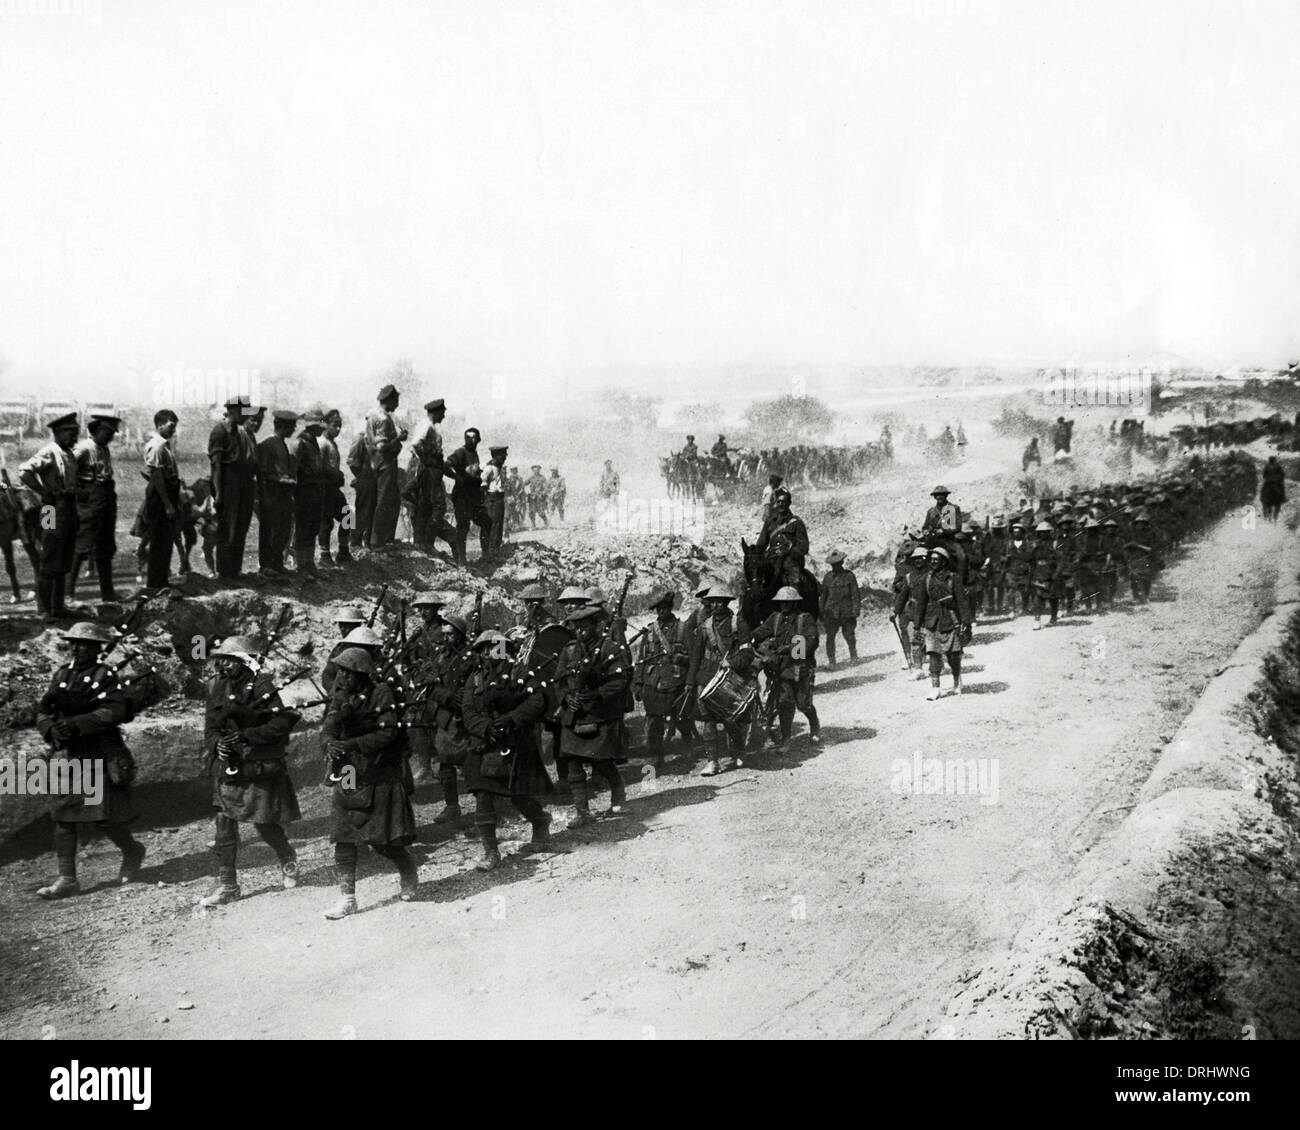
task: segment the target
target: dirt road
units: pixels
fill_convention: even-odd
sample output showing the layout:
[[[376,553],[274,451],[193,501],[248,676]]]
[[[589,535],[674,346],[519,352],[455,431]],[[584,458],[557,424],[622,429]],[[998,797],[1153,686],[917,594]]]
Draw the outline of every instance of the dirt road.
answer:
[[[1232,517],[1184,552],[1159,580],[1151,606],[1071,619],[1035,634],[1028,619],[989,621],[977,628],[964,696],[926,703],[923,685],[903,674],[895,637],[882,616],[863,622],[860,663],[818,675],[824,747],[797,736],[788,754],[765,753],[719,778],[694,777],[695,761],[678,760],[658,779],[633,762],[629,814],[583,832],[558,834],[554,855],[514,859],[490,877],[462,872],[472,845],[435,836],[419,844],[423,900],[396,902],[396,878],[371,857],[357,888],[364,914],[332,924],[320,914],[334,900],[322,789],[304,790],[305,821],[293,830],[307,877],[296,891],[280,892],[268,848],[245,846],[242,902],[206,913],[193,906],[210,885],[207,823],[147,832],[146,882],[47,906],[31,893],[47,876],[52,857],[16,862],[0,873],[0,1032],[7,1036],[368,1038],[513,1035],[629,1038],[815,1036],[921,1037],[941,1033],[943,1011],[965,969],[1004,949],[1028,915],[1069,877],[1074,863],[1124,816],[1158,751],[1207,680],[1269,608],[1278,563],[1294,552],[1294,537],[1281,526],[1245,527]],[[986,796],[912,793],[914,753],[936,759],[977,759]],[[98,842],[82,858],[83,886],[113,878],[116,854]],[[423,836],[437,806],[418,796]]]

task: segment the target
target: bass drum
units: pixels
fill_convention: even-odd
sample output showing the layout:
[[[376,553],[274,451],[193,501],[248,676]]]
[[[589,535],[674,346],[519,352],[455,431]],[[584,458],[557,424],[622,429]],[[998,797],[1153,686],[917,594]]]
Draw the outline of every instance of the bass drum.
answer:
[[[559,696],[554,685],[554,677],[559,657],[565,647],[576,639],[575,633],[567,625],[560,623],[550,623],[532,633],[524,643],[514,671],[515,682],[536,687],[546,695],[548,717],[559,708]]]

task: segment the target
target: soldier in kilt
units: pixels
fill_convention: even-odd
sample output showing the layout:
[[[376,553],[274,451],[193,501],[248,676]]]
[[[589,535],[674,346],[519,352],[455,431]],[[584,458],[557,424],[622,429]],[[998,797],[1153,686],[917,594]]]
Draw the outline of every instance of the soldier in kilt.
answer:
[[[940,697],[940,679],[945,655],[952,673],[954,694],[962,694],[961,671],[962,647],[969,639],[972,611],[961,576],[950,567],[951,555],[942,547],[935,547],[930,553],[928,574],[918,593],[915,616],[918,627],[923,630],[930,671],[931,688],[926,699],[933,701]]]
[[[462,719],[462,695],[474,663],[474,656],[468,645],[468,626],[464,618],[456,614],[445,614],[443,618],[440,644],[424,678],[429,689],[424,698],[432,706],[435,725],[434,748],[439,765],[437,776],[443,792],[444,808],[435,818],[435,822],[459,825],[463,818],[459,797],[458,769],[465,765],[469,738]]]
[[[539,724],[547,708],[542,688],[528,683],[526,669],[516,664],[508,638],[497,630],[483,631],[472,645],[480,659],[464,691],[463,720],[470,739],[465,765],[466,787],[475,794],[475,826],[482,844],[482,854],[475,867],[489,871],[501,863],[496,833],[501,800],[507,797],[532,827],[530,850],[537,850],[548,842],[551,818],[538,799],[553,792],[553,785],[541,758]]]
[[[408,646],[405,668],[410,677],[412,702],[406,716],[413,725],[408,731],[408,740],[414,767],[414,782],[421,785],[431,779],[437,754],[435,739],[436,713],[423,688],[432,686],[435,676],[437,656],[442,644],[441,628],[444,622],[441,612],[446,602],[442,594],[430,591],[420,594],[410,602],[423,621]]]
[[[734,598],[725,588],[715,585],[706,590],[701,598],[706,615],[700,617],[690,638],[691,648],[686,680],[687,701],[694,704],[694,714],[703,724],[709,747],[709,761],[700,776],[712,776],[722,771],[719,745],[725,740],[735,767],[742,766],[747,737],[748,715],[728,720],[720,719],[707,703],[698,700],[698,688],[707,686],[724,664],[756,684],[757,676],[752,673],[754,652],[743,640],[742,631],[736,624],[730,605]]]
[[[606,614],[595,604],[585,604],[568,613],[567,622],[574,630],[578,639],[565,646],[558,659],[555,682],[563,691],[560,713],[561,730],[559,754],[564,758],[575,812],[569,828],[581,827],[594,821],[589,809],[589,785],[587,767],[607,781],[611,791],[609,815],[621,813],[627,796],[617,765],[625,760],[625,703],[632,677],[632,662],[627,648],[611,630],[601,631]]]
[[[212,654],[218,672],[208,685],[204,727],[205,769],[212,774],[215,815],[214,852],[218,867],[218,886],[199,903],[209,908],[238,900],[241,892],[236,873],[240,823],[251,823],[279,860],[284,889],[297,886],[297,855],[289,843],[283,825],[302,818],[287,764],[288,737],[301,716],[285,707],[270,676],[256,671],[258,648],[248,637],[229,637]]]
[[[657,767],[663,763],[665,737],[677,730],[688,746],[692,739],[691,729],[684,716],[689,697],[685,692],[692,632],[673,612],[675,593],[665,588],[658,588],[649,595],[649,608],[657,617],[646,630],[638,645],[633,680],[633,699],[643,703],[645,711],[647,752]]]
[[[410,798],[414,789],[394,690],[388,683],[376,681],[376,666],[372,657],[362,649],[346,649],[335,660],[338,671],[322,725],[323,748],[330,759],[329,779],[334,786],[330,836],[341,895],[340,901],[324,915],[328,919],[337,920],[357,912],[355,888],[359,844],[365,843],[396,866],[400,877],[400,899],[410,901],[417,896],[418,867],[406,847],[415,840],[415,820]]]
[[[131,834],[126,824],[136,816],[129,791],[135,774],[135,764],[118,725],[129,716],[129,704],[114,671],[101,661],[102,649],[113,641],[113,632],[99,625],[80,622],[61,634],[72,650],[72,660],[55,671],[49,688],[38,704],[36,726],[50,746],[50,760],[81,761],[83,786],[90,766],[94,763],[103,796],[96,804],[83,792],[56,795],[50,806],[59,874],[53,883],[36,891],[41,898],[55,899],[79,893],[76,859],[79,826],[93,825],[123,852],[119,881],[128,884],[138,875],[146,850]]]

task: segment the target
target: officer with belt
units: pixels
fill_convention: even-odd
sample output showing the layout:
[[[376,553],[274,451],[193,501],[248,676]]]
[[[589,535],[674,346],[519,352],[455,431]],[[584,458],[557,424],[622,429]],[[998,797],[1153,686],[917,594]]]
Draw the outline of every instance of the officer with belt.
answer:
[[[66,577],[74,562],[78,521],[75,496],[78,466],[72,452],[80,429],[77,413],[71,413],[47,422],[53,438],[19,466],[19,481],[38,495],[41,505],[41,535],[37,587],[39,608],[49,621],[70,618],[75,614],[65,606]]]

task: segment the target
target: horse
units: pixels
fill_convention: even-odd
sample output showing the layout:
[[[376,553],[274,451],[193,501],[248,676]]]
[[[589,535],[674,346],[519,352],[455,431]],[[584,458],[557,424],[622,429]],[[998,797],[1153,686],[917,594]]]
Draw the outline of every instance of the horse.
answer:
[[[751,630],[763,622],[776,609],[772,598],[783,583],[779,567],[779,559],[741,539],[745,585],[745,589],[740,604],[740,616]],[[820,613],[820,586],[813,574],[806,568],[802,568],[798,587],[800,594],[799,609],[817,619]]]

